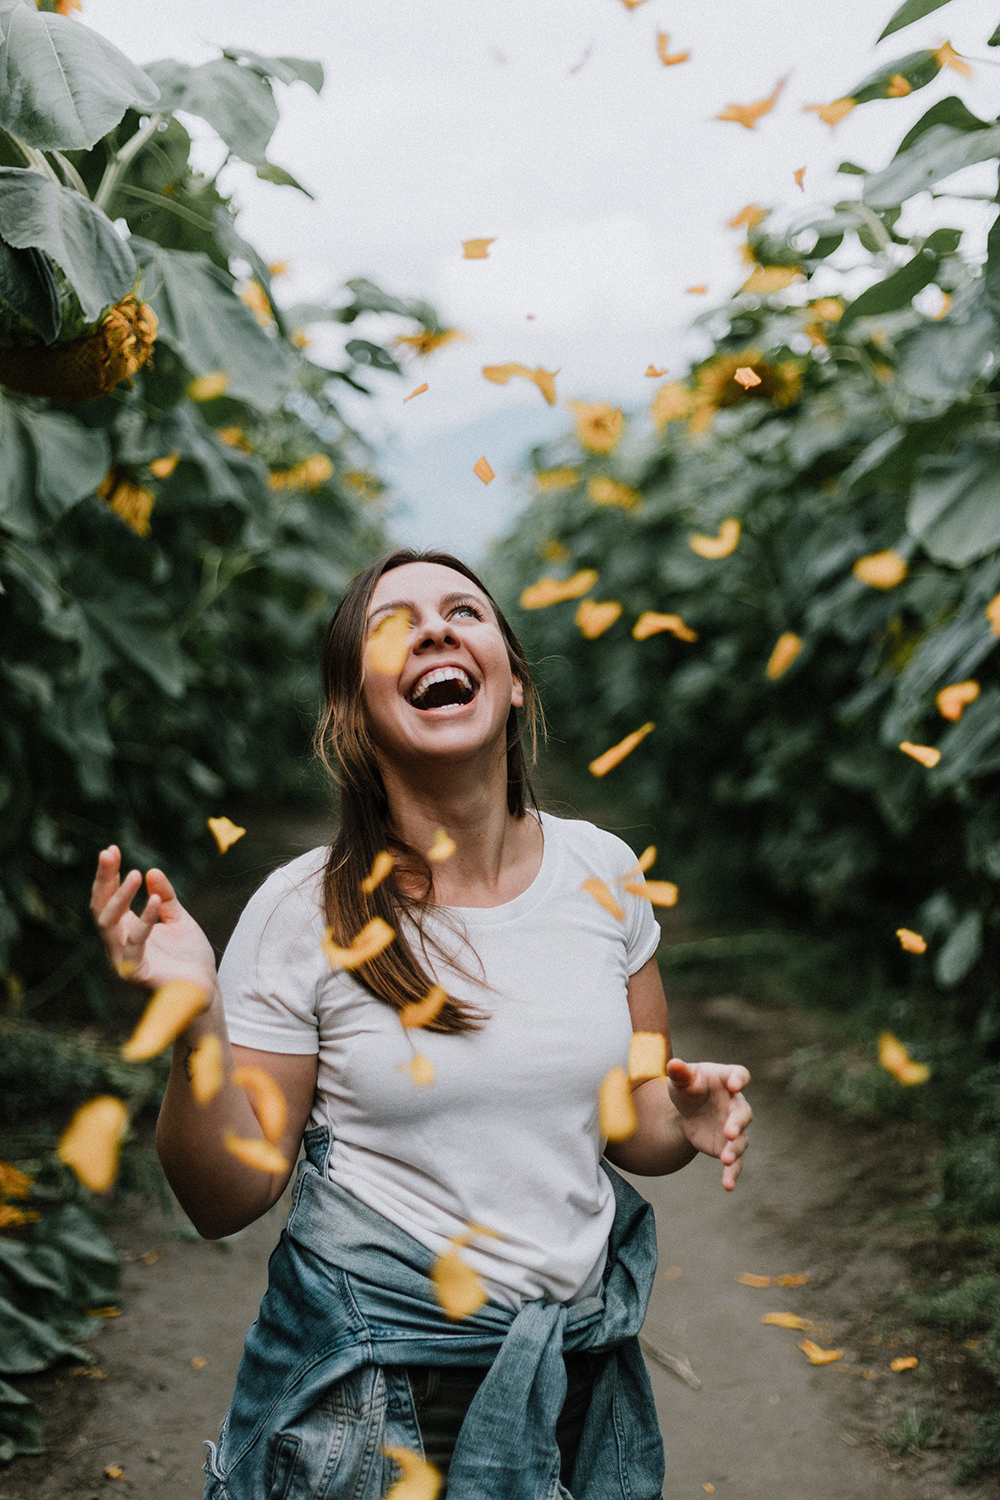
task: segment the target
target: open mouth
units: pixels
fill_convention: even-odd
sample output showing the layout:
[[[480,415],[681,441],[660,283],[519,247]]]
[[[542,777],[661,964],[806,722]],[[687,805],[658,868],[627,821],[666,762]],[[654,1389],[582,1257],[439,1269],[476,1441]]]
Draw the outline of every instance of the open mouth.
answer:
[[[475,695],[475,686],[466,672],[457,666],[447,666],[432,670],[422,676],[408,695],[408,699],[412,706],[422,711],[445,706],[460,706],[469,703]]]

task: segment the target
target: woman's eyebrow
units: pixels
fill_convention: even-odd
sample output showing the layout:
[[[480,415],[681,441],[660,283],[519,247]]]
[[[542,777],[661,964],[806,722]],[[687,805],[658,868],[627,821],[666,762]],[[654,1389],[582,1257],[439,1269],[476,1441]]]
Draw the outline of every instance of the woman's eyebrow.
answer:
[[[488,607],[486,601],[480,597],[476,591],[471,590],[456,591],[443,596],[440,602],[442,606],[447,606],[463,600],[474,600],[484,608]],[[417,611],[412,600],[394,600],[378,606],[371,611],[368,618],[370,623],[376,616],[387,611],[393,611],[403,608],[407,609],[412,615]]]

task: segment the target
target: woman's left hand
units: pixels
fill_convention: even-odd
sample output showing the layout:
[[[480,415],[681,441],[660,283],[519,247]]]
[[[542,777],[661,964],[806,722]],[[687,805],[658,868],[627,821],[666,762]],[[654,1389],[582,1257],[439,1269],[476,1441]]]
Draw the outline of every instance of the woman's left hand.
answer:
[[[746,1131],[752,1118],[752,1110],[741,1092],[750,1081],[750,1073],[744,1066],[713,1063],[688,1064],[675,1057],[666,1065],[670,1096],[679,1113],[681,1124],[688,1141],[698,1151],[718,1158],[723,1164],[723,1186],[729,1192],[735,1187],[748,1143]]]

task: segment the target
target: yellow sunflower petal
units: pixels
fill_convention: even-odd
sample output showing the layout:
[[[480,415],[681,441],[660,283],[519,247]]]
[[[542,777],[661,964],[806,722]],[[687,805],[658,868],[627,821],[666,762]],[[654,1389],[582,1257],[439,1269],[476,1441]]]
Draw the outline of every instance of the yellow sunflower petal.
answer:
[[[395,930],[380,917],[375,917],[365,926],[348,947],[340,947],[334,942],[331,928],[327,927],[322,945],[327,957],[333,968],[352,970],[369,961],[385,949],[395,938]]]
[[[639,1123],[627,1074],[622,1067],[614,1067],[607,1073],[598,1091],[599,1127],[602,1135],[612,1142],[626,1139],[634,1133]]]
[[[178,979],[161,986],[153,995],[132,1035],[122,1048],[122,1056],[129,1061],[146,1060],[162,1052],[190,1023],[207,1005],[208,997],[202,987],[189,980]]]
[[[121,1099],[106,1095],[91,1099],[76,1111],[60,1140],[57,1153],[61,1161],[71,1168],[79,1180],[93,1193],[104,1192],[110,1187],[116,1173],[120,1146],[128,1127],[128,1110]]]
[[[589,765],[590,773],[596,777],[602,777],[624,760],[655,727],[654,722],[649,722],[638,730],[633,732],[594,760]]]
[[[206,820],[208,827],[214,838],[220,853],[224,853],[236,842],[245,835],[246,829],[237,825],[226,816],[211,817]]]

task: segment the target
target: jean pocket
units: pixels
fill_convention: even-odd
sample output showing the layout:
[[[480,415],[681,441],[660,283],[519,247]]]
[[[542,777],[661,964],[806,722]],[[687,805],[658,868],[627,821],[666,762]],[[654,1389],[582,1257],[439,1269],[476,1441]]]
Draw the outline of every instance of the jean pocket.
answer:
[[[386,1384],[381,1369],[365,1365],[333,1384],[314,1405],[286,1427],[271,1433],[261,1467],[267,1478],[266,1500],[382,1500],[385,1464]],[[241,1482],[247,1485],[246,1500],[257,1500],[262,1491],[253,1482],[254,1455],[247,1452],[227,1479],[234,1500],[245,1500]]]
[[[271,1473],[271,1481],[268,1493],[269,1500],[288,1500],[295,1477],[295,1468],[301,1445],[299,1437],[288,1434],[281,1434],[275,1444]]]

